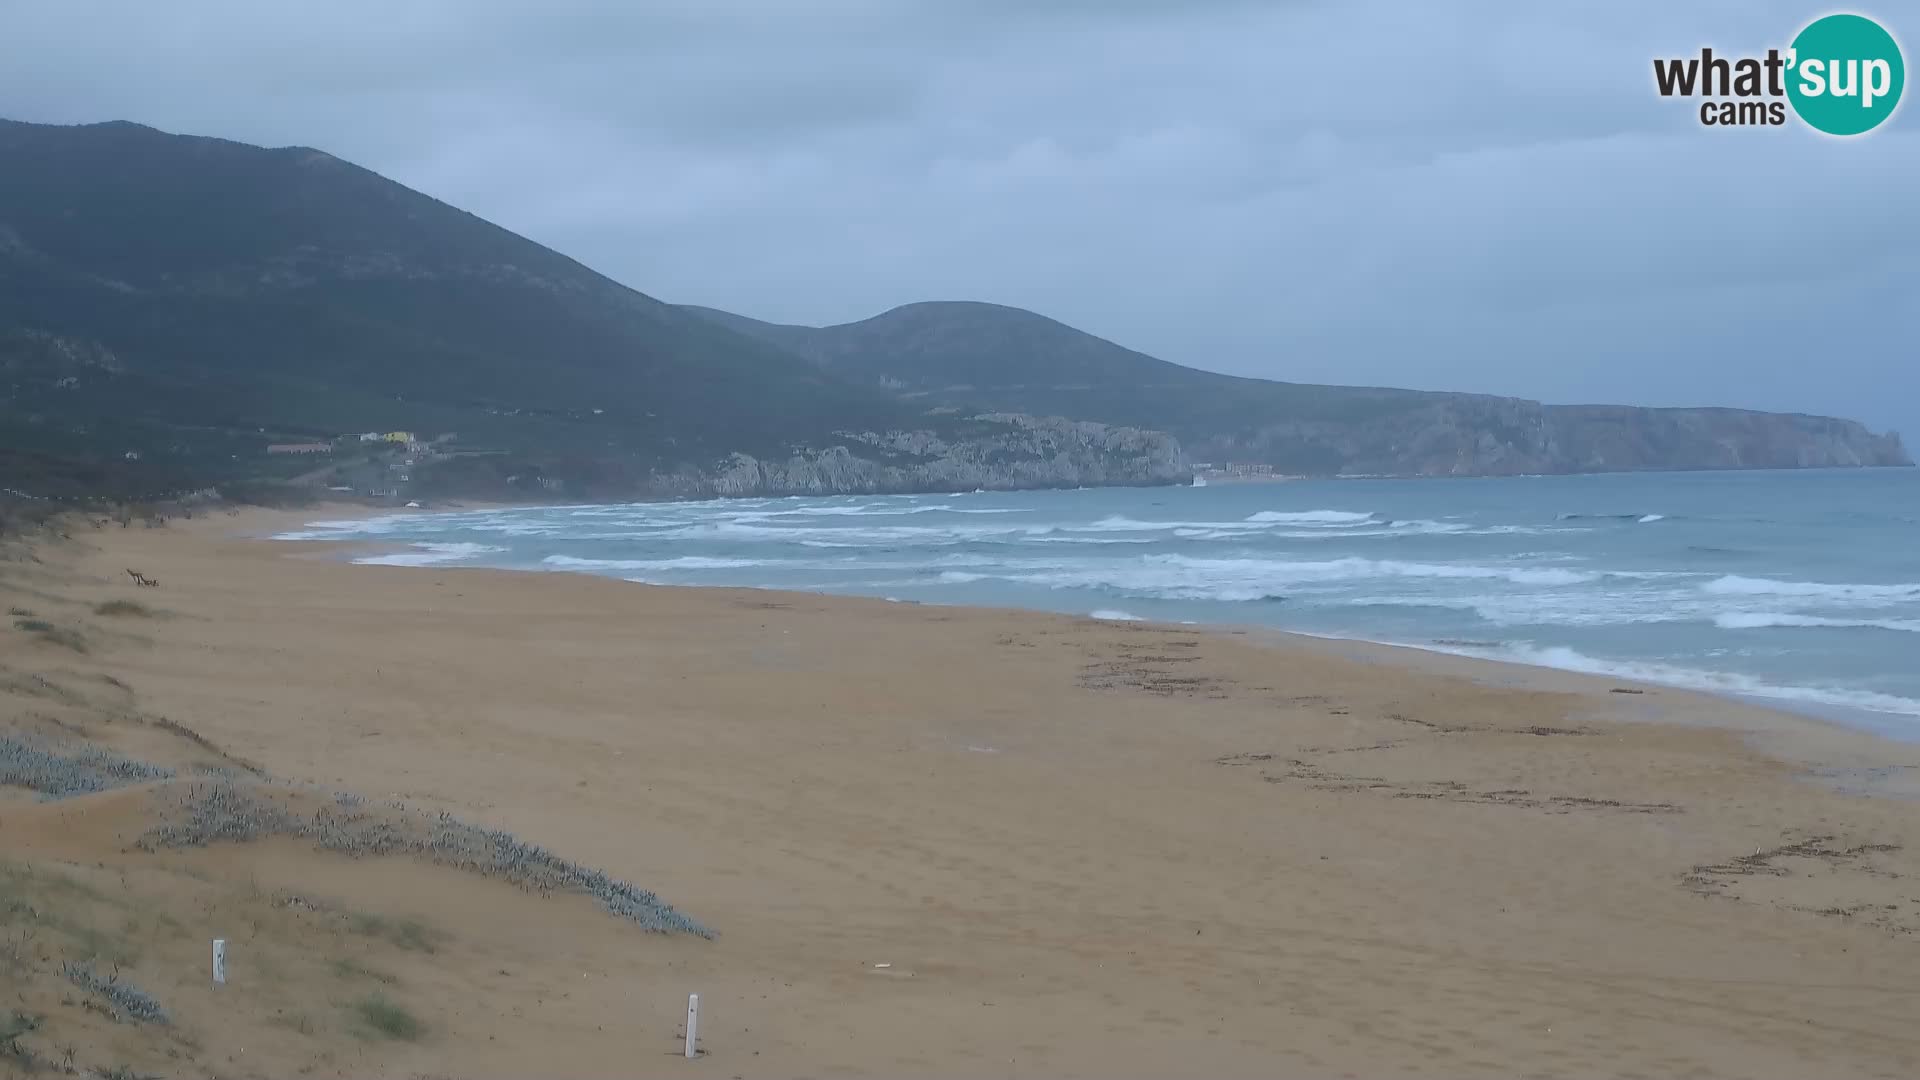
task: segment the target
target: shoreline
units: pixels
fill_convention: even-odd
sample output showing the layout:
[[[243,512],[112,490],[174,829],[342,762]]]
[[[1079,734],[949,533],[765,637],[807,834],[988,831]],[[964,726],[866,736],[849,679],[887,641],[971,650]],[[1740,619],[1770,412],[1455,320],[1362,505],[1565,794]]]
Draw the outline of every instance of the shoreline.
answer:
[[[1920,1055],[1910,1016],[1920,978],[1920,806],[1891,794],[1920,752],[1718,698],[1464,658],[1291,635],[764,590],[631,585],[582,574],[348,564],[334,545],[262,538],[334,512],[312,508],[73,534],[0,567],[5,600],[71,637],[0,633],[4,732],[181,764],[214,751],[276,779],[483,824],[647,890],[719,934],[712,941],[640,933],[586,904],[386,856],[344,857],[289,839],[228,842],[178,854],[134,849],[146,804],[115,791],[41,804],[0,787],[0,868],[25,864],[35,882],[72,878],[168,920],[120,970],[171,1007],[205,1052],[194,1073],[243,1063],[264,1075],[608,1075],[675,1052],[688,992],[701,994],[703,1044],[723,1076],[1083,1076],[1461,1075],[1906,1075]],[[170,1071],[163,1037],[62,1006],[61,953],[47,953],[35,1006],[149,1071]],[[418,1042],[358,1040],[343,1004],[372,989],[418,1014]],[[433,949],[373,951],[327,911],[366,911],[431,929]],[[230,937],[237,995],[204,987],[207,938]],[[289,977],[263,979],[258,953],[271,945]]]
[[[577,504],[463,503],[399,510],[356,503],[324,503],[304,509],[245,508],[226,520],[239,528],[218,530],[226,538],[265,545],[300,545],[284,552],[290,558],[316,557],[354,567],[524,576],[565,575],[655,590],[760,594],[779,597],[823,599],[855,605],[913,606],[1016,618],[1035,616],[1214,637],[1249,639],[1275,649],[1313,652],[1471,681],[1488,687],[1627,698],[1668,697],[1688,707],[1654,709],[1645,701],[1628,717],[1615,710],[1614,721],[1695,724],[1743,735],[1760,751],[1813,769],[1834,764],[1820,755],[1838,753],[1852,760],[1879,762],[1890,749],[1912,754],[1912,777],[1878,782],[1871,793],[1920,798],[1920,736],[1907,740],[1836,718],[1830,713],[1854,714],[1835,706],[1825,715],[1809,702],[1803,711],[1762,696],[1718,691],[1488,656],[1443,647],[1328,634],[1243,623],[1176,623],[1136,617],[1121,620],[1052,609],[884,599],[865,595],[749,586],[660,584],[580,571],[477,565],[453,561],[373,563],[361,561],[366,555],[401,554],[417,546],[416,542],[369,539],[286,539],[284,533],[315,526],[314,515],[327,522],[364,521],[400,516],[431,516],[493,510],[568,509]],[[273,522],[256,529],[253,519]]]
[[[1230,621],[1178,623],[1128,616],[1144,625],[1270,636],[1282,647],[1313,648],[1317,642],[1349,656],[1385,649],[1384,656],[1428,670],[1452,673],[1485,669],[1489,684],[1605,690],[1611,684],[1734,704],[1746,711],[1729,714],[1746,717],[1753,710],[1775,714],[1771,723],[1741,725],[1755,737],[1792,746],[1792,725],[1811,725],[1807,731],[1842,734],[1858,756],[1860,746],[1920,747],[1920,728],[1907,737],[1896,734],[1882,717],[1904,717],[1908,714],[1667,682],[1639,675],[1598,672],[1435,644],[1386,640]],[[257,537],[266,541],[323,546],[338,555],[398,557],[388,564],[349,559],[357,565],[388,565],[437,570],[482,569],[513,573],[573,573],[635,585],[621,576],[578,571],[463,564],[458,556],[440,559],[427,552],[416,562],[403,558],[415,544],[362,539],[335,541],[317,538],[282,538],[286,531]],[[439,507],[383,513],[379,508],[337,507],[346,510],[367,509],[368,513],[327,514],[325,521],[364,521],[396,516],[433,515],[489,510],[569,509],[575,504],[540,505],[492,504]],[[988,611],[1038,612],[1096,619],[1100,616],[1053,609],[916,600],[917,604]],[[761,588],[765,592],[858,599],[866,595],[799,589]],[[656,588],[712,589],[757,588],[744,586],[645,583]],[[1900,784],[1902,797],[1920,797],[1920,774]],[[304,521],[296,529],[312,528],[317,522]],[[1540,673],[1541,677],[1523,678],[1523,672]],[[1414,658],[1438,658],[1437,664]],[[1340,645],[1361,647],[1343,651]]]

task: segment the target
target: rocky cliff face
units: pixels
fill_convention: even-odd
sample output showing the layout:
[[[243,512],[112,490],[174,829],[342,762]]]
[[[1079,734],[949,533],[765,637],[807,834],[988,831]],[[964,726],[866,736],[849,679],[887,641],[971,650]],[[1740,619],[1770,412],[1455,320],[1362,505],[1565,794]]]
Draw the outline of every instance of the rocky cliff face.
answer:
[[[1772,414],[1729,409],[1639,409],[1605,406],[1558,406],[1545,408],[1557,451],[1554,460],[1566,471],[1607,471],[1664,467],[1665,462],[1682,461],[1692,468],[1758,469],[1845,467],[1908,466],[1914,464],[1896,434],[1875,434],[1856,421],[1797,414]]]
[[[1084,422],[993,413],[973,418],[989,430],[972,438],[948,439],[927,431],[841,432],[846,442],[823,449],[800,450],[781,460],[766,460],[735,452],[709,469],[688,468],[647,478],[645,495],[710,497],[1058,488],[1104,485],[1147,485],[1185,482],[1191,476],[1178,442],[1163,433]]]
[[[467,458],[453,464],[515,473],[429,470],[422,493],[480,497],[605,499],[861,494],[1186,483],[1193,461],[1273,461],[1282,472],[1359,476],[1472,476],[1673,469],[1810,468],[1911,465],[1897,435],[1876,435],[1854,421],[1720,409],[1655,409],[1597,406],[1547,406],[1527,400],[1433,394],[1418,408],[1377,414],[1365,420],[1290,421],[1262,426],[1245,436],[1207,438],[1189,452],[1171,435],[1141,428],[1004,413],[952,418],[949,430],[842,431],[826,446],[794,448],[778,457],[736,452],[710,462],[659,470],[596,459]]]
[[[1878,435],[1856,422],[1825,417],[1718,409],[1660,409],[1611,406],[1552,406],[1521,399],[1450,395],[1431,397],[1415,408],[1392,410],[1357,421],[1292,420],[1190,443],[1191,453],[1198,459],[1268,461],[1293,471],[1324,474],[1436,476],[1499,475],[1676,469],[1745,469],[1896,466],[1913,464],[1896,434]]]
[[[1897,437],[1874,435],[1854,422],[1819,417],[1734,410],[1545,405],[1537,401],[1472,394],[1288,383],[1230,376],[1168,363],[1024,310],[967,302],[909,304],[860,322],[820,328],[772,324],[712,309],[682,309],[785,350],[826,370],[922,405],[1053,415],[1170,432],[1197,461],[1265,464],[1285,473],[1320,475],[1487,475],[1666,469],[1831,467],[1911,464]]]

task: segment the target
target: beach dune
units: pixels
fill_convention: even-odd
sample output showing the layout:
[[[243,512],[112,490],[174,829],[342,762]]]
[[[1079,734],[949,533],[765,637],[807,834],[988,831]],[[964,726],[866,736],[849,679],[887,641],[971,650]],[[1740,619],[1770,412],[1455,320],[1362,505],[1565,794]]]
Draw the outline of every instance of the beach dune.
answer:
[[[1920,808],[1901,785],[1920,752],[1729,701],[1643,686],[1267,634],[731,589],[666,589],[563,574],[348,565],[335,547],[258,539],[310,517],[262,512],[147,529],[82,529],[0,573],[0,598],[78,635],[84,651],[20,630],[0,636],[9,725],[40,738],[92,738],[128,754],[157,752],[156,717],[189,728],[211,753],[267,774],[492,826],[653,891],[718,936],[651,935],[575,895],[540,895],[401,856],[353,859],[290,837],[151,854],[129,844],[157,791],[146,786],[56,802],[0,797],[0,855],[14,878],[145,897],[151,918],[124,970],[173,1007],[193,1046],[86,1019],[126,1057],[224,1075],[1170,1076],[1911,1076],[1920,1070]],[[378,990],[421,1021],[412,1037],[375,1038],[356,1028],[355,1003]],[[220,999],[204,977],[205,940],[235,923],[235,985]],[[431,946],[311,919],[327,910],[379,912]],[[701,994],[703,1061],[676,1058],[689,992]],[[340,957],[392,981],[345,982]],[[115,598],[145,606],[137,618],[97,613]],[[47,682],[76,690],[80,704],[32,691]]]

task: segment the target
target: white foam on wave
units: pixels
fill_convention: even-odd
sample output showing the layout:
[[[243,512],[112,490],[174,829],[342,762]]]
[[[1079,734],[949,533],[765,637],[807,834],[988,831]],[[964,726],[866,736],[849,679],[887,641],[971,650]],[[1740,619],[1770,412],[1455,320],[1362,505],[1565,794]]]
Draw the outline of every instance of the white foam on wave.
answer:
[[[955,525],[940,526],[880,525],[815,526],[737,521],[716,521],[680,525],[646,535],[646,541],[694,541],[796,543],[807,546],[853,548],[895,545],[934,547],[1050,534],[1055,531],[1054,525]]]
[[[1496,649],[1466,648],[1436,645],[1422,646],[1433,651],[1453,653],[1716,693],[1907,716],[1920,717],[1920,700],[1869,691],[1820,686],[1782,685],[1739,673],[1706,671],[1652,662],[1602,660],[1562,646],[1541,647],[1523,643],[1511,643]]]
[[[414,550],[359,557],[352,560],[357,565],[424,566],[474,560],[483,555],[502,552],[507,549],[490,545],[462,542],[458,543],[418,543],[411,545]]]
[[[1174,536],[1183,539],[1213,540],[1228,539],[1240,539],[1263,535],[1263,530],[1244,528],[1212,528],[1180,527],[1172,530]],[[1141,542],[1157,542],[1149,539]]]
[[[1113,621],[1123,621],[1132,622],[1143,621],[1142,617],[1117,609],[1097,609],[1089,613],[1090,617],[1094,619]]]
[[[1519,586],[1550,588],[1584,584],[1601,579],[1602,573],[1553,567],[1541,568],[1422,563],[1352,557],[1332,560],[1298,561],[1246,558],[1204,558],[1165,554],[1121,560],[1104,560],[1050,565],[1011,560],[962,578],[942,575],[942,581],[975,581],[988,578],[1055,589],[1098,589],[1121,595],[1160,599],[1239,602],[1279,600],[1295,589],[1335,587],[1356,581],[1399,578],[1500,580]]]
[[[1655,513],[1651,513],[1643,516],[1637,519],[1639,523],[1644,524],[1657,522],[1665,519],[1666,515]]]
[[[724,520],[752,522],[795,517],[821,517],[876,516],[888,513],[907,513],[911,510],[887,511],[873,505],[843,505],[809,506],[775,509],[725,509],[714,516]]]
[[[1530,590],[1522,593],[1504,594],[1477,592],[1463,595],[1423,593],[1342,597],[1341,604],[1355,607],[1422,608],[1469,612],[1482,621],[1500,627],[1592,627],[1696,620],[1706,617],[1700,611],[1676,604],[1668,592],[1610,590],[1569,592],[1545,592]]]
[[[1712,621],[1718,628],[1725,629],[1804,628],[1871,629],[1920,633],[1920,619],[1852,619],[1770,612],[1740,612],[1717,614]]]
[[[877,511],[882,511],[883,507],[873,504],[853,504],[851,505],[819,506],[810,506],[785,509],[773,512],[775,516],[864,516]]]
[[[1889,631],[1920,632],[1920,618],[1845,618],[1772,611],[1729,610],[1727,599],[1702,595],[1696,590],[1648,585],[1639,587],[1547,592],[1532,590],[1508,593],[1481,591],[1444,594],[1416,591],[1405,594],[1367,594],[1340,598],[1341,603],[1355,607],[1428,608],[1470,612],[1484,622],[1505,627],[1587,627],[1685,623],[1708,624],[1722,630],[1785,628],[1877,629]]]
[[[576,532],[570,527],[561,523],[521,522],[483,522],[466,526],[472,531],[498,534],[509,537],[526,537],[549,538],[568,541],[578,541],[590,539],[632,539],[632,533],[615,533],[585,534]],[[646,527],[634,524],[633,528]]]
[[[1700,585],[1703,591],[1718,595],[1795,597],[1813,600],[1875,604],[1894,603],[1905,600],[1920,599],[1920,583],[1870,584],[1806,582],[1726,575]]]
[[[323,520],[304,523],[308,528],[329,531],[375,531],[383,522],[390,521],[393,516],[382,518],[332,520]]]
[[[1561,567],[1505,567],[1474,564],[1433,563],[1349,557],[1328,560],[1208,559],[1171,554],[1145,557],[1143,561],[1195,571],[1236,575],[1258,575],[1275,582],[1320,582],[1387,577],[1451,579],[1497,579],[1523,585],[1558,586],[1581,584],[1599,580],[1603,572],[1565,569]]]
[[[1131,531],[1172,531],[1184,528],[1201,529],[1233,528],[1241,524],[1236,522],[1150,521],[1131,518],[1122,515],[1110,515],[1090,523],[1064,525],[1063,529],[1074,532]]]
[[[1172,537],[1186,540],[1297,539],[1320,541],[1351,537],[1400,537],[1476,532],[1462,523],[1421,519],[1318,525],[1270,521],[1151,521],[1113,515],[1089,523],[953,523],[938,525],[887,524],[873,520],[942,510],[958,515],[1030,513],[1018,508],[892,507],[875,511],[866,506],[833,506],[745,512],[698,517],[649,510],[644,516],[594,519],[601,527],[591,532],[578,531],[579,524],[553,519],[485,520],[462,524],[466,528],[518,537],[546,537],[558,542],[612,541],[677,542],[693,541],[790,543],[819,548],[857,548],[887,545],[938,547],[972,543],[1152,544]]]
[[[409,523],[423,519],[425,515],[407,514],[394,514],[364,519],[322,520],[305,523],[303,529],[274,535],[271,539],[291,541],[348,539],[357,536],[374,536],[388,534]]]
[[[542,564],[562,569],[601,572],[610,571],[659,570],[702,570],[743,568],[769,565],[769,560],[692,556],[684,556],[666,559],[592,559],[554,554],[543,559]]]
[[[1238,530],[1253,534],[1270,535],[1272,527],[1281,525],[1314,526],[1334,530],[1369,524],[1378,525],[1383,524],[1373,514],[1332,510],[1314,510],[1298,512],[1260,511],[1240,521],[1167,521],[1143,520],[1120,515],[1110,515],[1089,523],[1062,526],[1069,531],[1167,531],[1190,530]],[[1439,524],[1423,522],[1408,522],[1409,526]],[[1352,535],[1341,531],[1340,535]]]
[[[715,516],[725,520],[749,522],[798,517],[885,517],[940,513],[967,515],[996,515],[1033,513],[1032,507],[961,507],[943,503],[927,505],[917,505],[904,501],[825,505],[770,509],[751,507],[715,507],[719,512]]]
[[[1518,525],[1509,524],[1472,527],[1467,527],[1461,532],[1471,535],[1542,535],[1562,533],[1583,533],[1591,530],[1579,527]]]
[[[1246,517],[1246,522],[1339,525],[1372,522],[1376,516],[1371,513],[1321,509],[1295,512],[1271,511],[1261,511]]]
[[[1373,521],[1358,525],[1311,527],[1279,528],[1277,523],[1210,525],[1199,523],[1186,523],[1172,529],[1174,537],[1193,540],[1292,539],[1334,542],[1358,538],[1390,538],[1432,535],[1454,535],[1476,532],[1472,527],[1463,523],[1417,519],[1386,522]]]

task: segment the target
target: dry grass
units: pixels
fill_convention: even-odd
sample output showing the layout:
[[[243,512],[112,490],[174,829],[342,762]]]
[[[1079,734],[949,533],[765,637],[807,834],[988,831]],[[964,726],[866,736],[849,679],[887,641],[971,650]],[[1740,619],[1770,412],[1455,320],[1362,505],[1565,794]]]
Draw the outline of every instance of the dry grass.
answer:
[[[96,615],[111,617],[134,617],[151,618],[157,614],[154,610],[137,601],[122,599],[114,599],[97,604],[93,609]]]
[[[102,999],[117,1018],[134,1023],[170,1024],[170,1018],[166,1009],[150,994],[121,977],[117,967],[106,975],[98,972],[90,962],[65,962],[61,970],[68,981]]]
[[[380,1044],[402,1044],[424,1038],[429,1019],[400,1000],[401,978],[362,964],[369,941],[356,933],[355,916],[288,900],[239,876],[208,875],[155,867],[122,877],[80,865],[32,864],[0,860],[0,983],[8,997],[0,1011],[0,1077],[12,1076],[27,1064],[58,1073],[62,1046],[71,1047],[68,1075],[103,1075],[108,1065],[173,1076],[213,1075],[202,1055],[208,1013],[171,973],[187,957],[204,972],[205,932],[170,915],[170,909],[192,920],[216,912],[218,923],[246,935],[230,969],[235,1019],[256,1028],[248,1044],[324,1065],[343,1052],[335,1037],[350,1034],[372,1054]],[[420,963],[439,963],[451,947],[429,958],[403,942],[452,938],[412,920],[377,918],[362,925],[379,929],[379,948]],[[33,1019],[34,1027],[9,1034],[9,1008]],[[8,1041],[16,1039],[23,1057],[8,1058]],[[125,1032],[109,1047],[102,1032]]]
[[[425,1031],[424,1025],[409,1010],[377,991],[355,1001],[352,1007],[354,1014],[373,1033],[383,1037],[408,1041],[418,1040]]]
[[[269,1022],[303,1036],[311,1037],[315,1034],[316,1026],[310,1016],[305,1012],[283,1013],[273,1017]]]
[[[172,770],[127,758],[87,743],[74,743],[67,749],[0,734],[0,784],[29,789],[49,798],[66,798],[95,793],[133,784],[170,778],[175,774]]]
[[[343,979],[366,979],[387,985],[396,985],[399,981],[397,976],[368,967],[350,958],[342,957],[333,963],[333,974]]]
[[[165,1080],[160,1074],[151,1074],[139,1072],[128,1066],[118,1066],[100,1071],[97,1075],[103,1080]]]
[[[18,630],[36,635],[42,640],[83,654],[88,652],[89,648],[83,637],[76,631],[57,626],[45,620],[36,618],[18,618],[13,625]]]
[[[384,940],[403,950],[432,954],[438,951],[438,942],[445,936],[416,918],[389,919],[375,914],[362,913],[352,916],[351,925],[355,933]]]
[[[32,1052],[18,1043],[20,1038],[38,1029],[41,1023],[40,1018],[11,1009],[6,1015],[0,1015],[0,1058],[10,1058],[17,1062],[28,1063],[32,1062]]]
[[[409,855],[503,881],[538,893],[569,892],[593,896],[610,912],[654,932],[712,938],[715,932],[663,902],[656,894],[563,858],[502,831],[466,824],[444,813],[433,819],[397,804],[376,808],[357,796],[341,792],[323,800],[317,793],[217,779],[172,787],[166,795],[174,804],[160,808],[157,825],[136,839],[135,847],[150,852],[285,835],[313,840],[320,848],[356,856]],[[417,951],[432,951],[433,935],[423,925],[387,927],[378,919],[367,923],[363,933],[400,936],[395,943]]]

